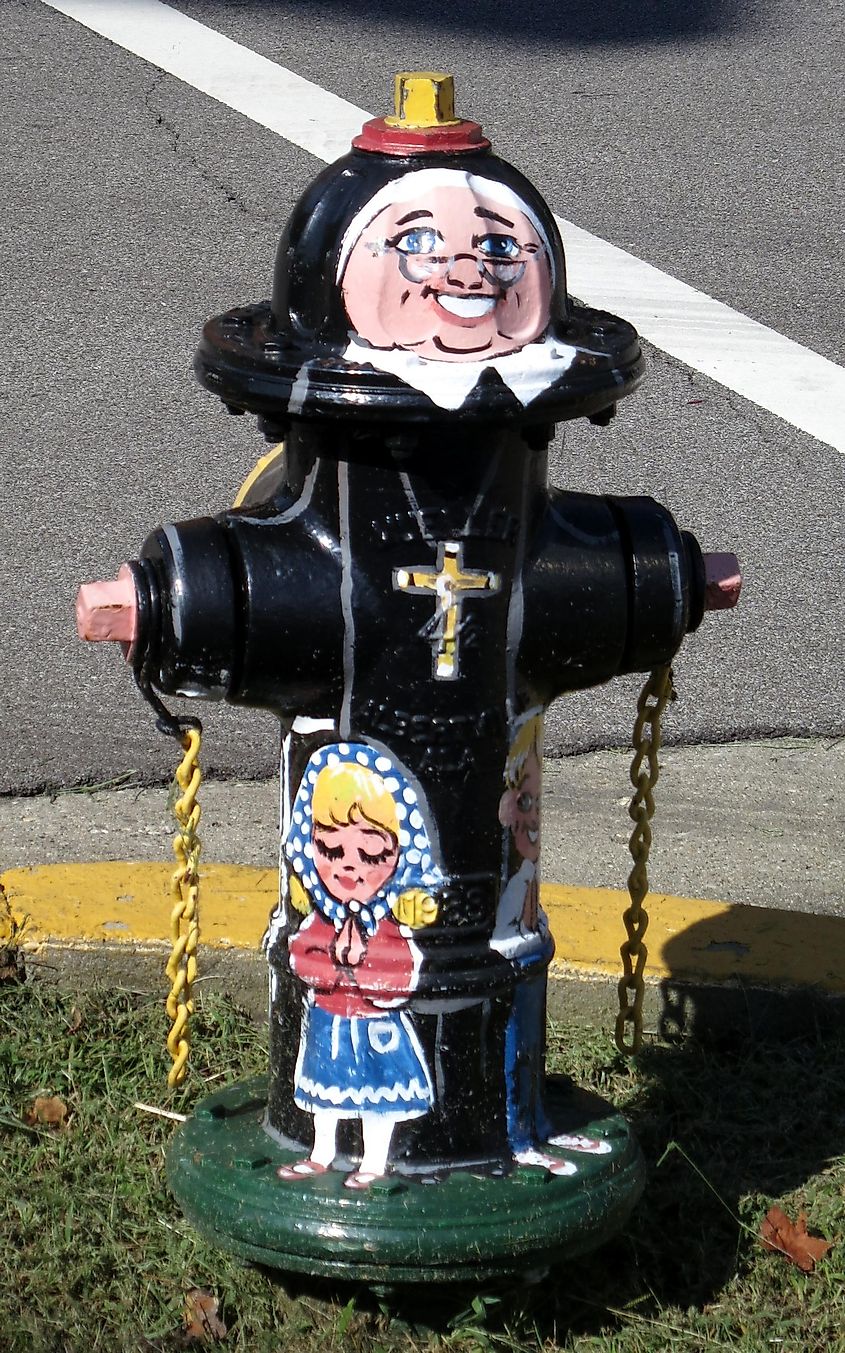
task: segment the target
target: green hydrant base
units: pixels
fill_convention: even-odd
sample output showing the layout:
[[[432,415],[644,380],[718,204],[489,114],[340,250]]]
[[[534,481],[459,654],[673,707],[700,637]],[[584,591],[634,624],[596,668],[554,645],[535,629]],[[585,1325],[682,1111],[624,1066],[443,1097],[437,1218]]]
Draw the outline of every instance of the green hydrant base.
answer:
[[[264,1129],[267,1084],[260,1079],[231,1086],[205,1099],[173,1139],[167,1155],[170,1186],[189,1221],[210,1241],[245,1259],[288,1271],[386,1284],[416,1283],[433,1279],[461,1281],[548,1270],[551,1263],[599,1247],[621,1227],[644,1190],[643,1158],[624,1118],[595,1095],[550,1081],[547,1107],[556,1132],[581,1133],[606,1140],[611,1149],[601,1156],[554,1147],[555,1154],[576,1164],[575,1175],[553,1175],[543,1168],[516,1166],[507,1175],[471,1170],[433,1171],[427,1175],[392,1174],[361,1191],[346,1189],[341,1169],[286,1182],[276,1178],[277,1166],[295,1162],[303,1153],[284,1149]]]

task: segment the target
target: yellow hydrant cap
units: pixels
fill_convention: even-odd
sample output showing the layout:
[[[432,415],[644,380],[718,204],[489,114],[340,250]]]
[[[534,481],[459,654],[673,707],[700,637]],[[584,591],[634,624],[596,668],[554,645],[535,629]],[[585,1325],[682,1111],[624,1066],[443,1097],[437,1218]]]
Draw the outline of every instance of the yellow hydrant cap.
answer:
[[[454,79],[451,74],[429,71],[416,72],[400,72],[395,77],[395,115],[386,117],[385,122],[388,126],[418,129],[457,125],[454,109]]]
[[[368,121],[352,143],[354,148],[380,154],[401,156],[463,153],[485,151],[491,147],[479,123],[455,117],[454,77],[450,74],[434,71],[398,72],[394,81],[395,111],[393,115]]]

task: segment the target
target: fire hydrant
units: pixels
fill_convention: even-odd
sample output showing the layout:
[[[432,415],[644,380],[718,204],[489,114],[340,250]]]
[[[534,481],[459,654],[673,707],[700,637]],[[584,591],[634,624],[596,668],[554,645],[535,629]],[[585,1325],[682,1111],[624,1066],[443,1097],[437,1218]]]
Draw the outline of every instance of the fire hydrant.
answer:
[[[605,424],[642,377],[640,342],[629,323],[568,299],[562,245],[549,207],[520,173],[493,154],[479,124],[454,117],[451,76],[399,75],[395,116],[367,122],[348,155],[321,173],[296,206],[278,249],[272,301],[239,308],[207,322],[195,364],[200,381],[234,412],[254,412],[265,435],[285,450],[258,473],[237,509],[157,529],[114,583],[90,584],[79,593],[82,637],[122,639],[137,673],[160,693],[219,699],[275,711],[282,724],[281,891],[265,942],[271,975],[269,1081],[214,1092],[176,1136],[168,1158],[171,1185],[192,1222],[233,1252],[281,1268],[385,1281],[477,1277],[547,1266],[552,1258],[597,1246],[623,1222],[643,1188],[642,1158],[624,1120],[595,1097],[544,1077],[546,981],[554,944],[538,897],[544,709],[559,695],[667,663],[708,606],[733,605],[739,588],[733,556],[708,556],[652,498],[595,497],[547,487],[547,449],[557,422],[583,417]]]

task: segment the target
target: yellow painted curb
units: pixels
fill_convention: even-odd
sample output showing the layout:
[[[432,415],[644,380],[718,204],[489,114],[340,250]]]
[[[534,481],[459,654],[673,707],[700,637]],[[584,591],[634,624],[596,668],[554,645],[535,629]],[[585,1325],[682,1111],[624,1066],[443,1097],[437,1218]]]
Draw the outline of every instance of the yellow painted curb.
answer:
[[[30,945],[46,941],[143,943],[169,941],[172,866],[137,862],[107,862],[103,863],[73,863],[12,869],[0,874],[0,882],[12,915],[19,923],[26,917],[25,939]],[[208,864],[201,869],[200,914],[202,942],[217,947],[257,948],[278,894],[278,871],[238,866]]]
[[[736,978],[762,986],[814,986],[830,993],[845,994],[845,919],[654,894],[649,897],[648,974],[653,979],[720,981]],[[50,942],[72,944],[166,944],[169,933],[171,868],[161,864],[129,862],[67,864],[11,869],[0,875],[7,904],[5,926],[28,919],[24,935],[27,946]],[[569,972],[618,977],[620,970],[619,950],[624,934],[621,917],[628,895],[620,890],[544,885],[540,892],[557,946],[555,967]],[[242,866],[209,864],[202,868],[200,914],[202,943],[215,947],[257,949],[277,896],[277,871]],[[3,939],[4,917],[0,910],[0,943]]]
[[[814,987],[832,994],[845,994],[845,919],[652,893],[645,905],[649,916],[647,978],[718,982],[739,978],[751,985],[771,987]],[[629,904],[626,891],[611,889],[584,889],[548,884],[540,890],[556,943],[556,962],[569,970],[620,975],[620,946],[624,938],[622,911]]]

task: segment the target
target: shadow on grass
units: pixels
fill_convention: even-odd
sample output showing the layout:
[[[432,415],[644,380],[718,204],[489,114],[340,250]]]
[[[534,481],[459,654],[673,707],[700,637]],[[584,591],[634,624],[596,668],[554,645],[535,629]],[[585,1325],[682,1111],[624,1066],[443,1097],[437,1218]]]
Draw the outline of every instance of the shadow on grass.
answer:
[[[658,1322],[669,1307],[678,1313],[703,1310],[721,1298],[731,1281],[765,1258],[756,1236],[771,1199],[799,1190],[845,1150],[845,1038],[819,1030],[783,1042],[747,1037],[708,1046],[690,1041],[676,1047],[647,1046],[633,1070],[606,1043],[607,1059],[595,1061],[586,1080],[623,1107],[640,1141],[648,1166],[647,1192],[623,1234],[599,1251],[567,1261],[538,1281],[522,1280],[485,1286],[424,1285],[379,1296],[366,1288],[327,1282],[284,1282],[289,1295],[353,1302],[356,1311],[376,1322],[387,1313],[416,1336],[433,1333],[457,1345],[478,1348],[580,1347],[579,1339],[613,1334],[633,1321]],[[565,1063],[567,1045],[583,1039],[583,1031],[558,1030],[551,1043]]]
[[[6,1177],[0,1227],[0,1346],[12,1350],[178,1349],[185,1290],[197,1284],[215,1290],[230,1332],[226,1347],[306,1353],[341,1347],[346,1353],[406,1353],[443,1347],[476,1350],[596,1349],[606,1353],[699,1349],[713,1342],[703,1325],[718,1307],[726,1346],[757,1350],[769,1341],[731,1343],[754,1317],[758,1292],[772,1310],[794,1314],[795,1293],[781,1260],[763,1255],[755,1236],[770,1200],[799,1190],[807,1201],[810,1224],[834,1234],[841,1225],[841,1173],[823,1171],[845,1146],[845,1036],[839,1022],[778,1041],[740,1032],[718,1046],[688,1039],[676,1047],[653,1043],[633,1066],[617,1054],[608,1036],[581,1024],[552,1026],[549,1049],[552,1069],[614,1102],[630,1119],[645,1153],[649,1175],[645,1196],[622,1235],[596,1253],[568,1261],[532,1285],[527,1279],[480,1288],[432,1284],[384,1293],[334,1281],[304,1281],[245,1267],[201,1240],[182,1219],[166,1190],[162,1160],[173,1125],[138,1111],[133,1101],[161,1102],[163,1016],[159,1001],[106,989],[74,996],[51,993],[38,984],[0,986],[0,1133]],[[266,1063],[263,1035],[230,1001],[209,997],[195,1019],[196,1055],[186,1088],[168,1103],[187,1113],[209,1085],[260,1073]],[[806,1352],[835,1347],[845,1275],[834,1261],[820,1271],[791,1346]],[[24,1127],[25,1111],[35,1095],[59,1093],[71,1114],[67,1131]],[[677,1341],[659,1333],[668,1319],[684,1326]],[[741,1287],[752,1269],[760,1281]]]

